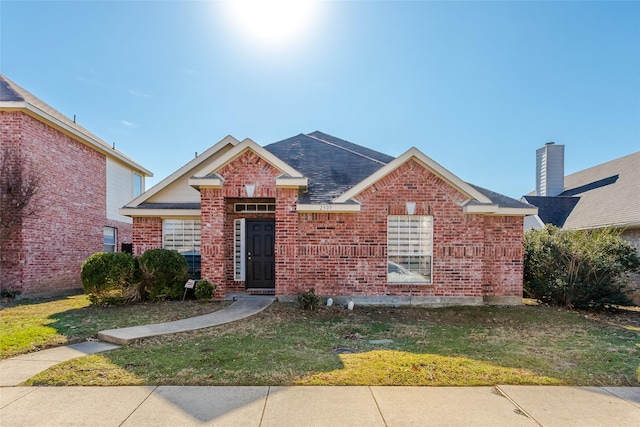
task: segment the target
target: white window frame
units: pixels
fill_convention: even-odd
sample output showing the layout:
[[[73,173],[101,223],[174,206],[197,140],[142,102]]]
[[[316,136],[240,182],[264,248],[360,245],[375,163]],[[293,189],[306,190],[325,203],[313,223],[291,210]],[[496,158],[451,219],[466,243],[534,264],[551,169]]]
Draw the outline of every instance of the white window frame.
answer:
[[[144,179],[143,175],[139,174],[140,173],[133,172],[133,184],[132,188],[133,198],[137,197],[145,191],[144,186]],[[139,180],[139,184],[140,188],[139,187],[139,192],[136,192],[136,181]]]
[[[103,252],[117,252],[117,228],[108,226],[103,226]],[[107,238],[111,236],[112,231],[113,243],[107,242]],[[111,233],[107,234],[108,230]]]
[[[180,253],[194,252],[200,255],[201,241],[201,221],[198,219],[163,219],[163,226],[162,234],[163,242],[163,248],[168,249],[176,250]],[[175,226],[180,224],[181,233],[174,232]],[[168,238],[171,231],[171,239]]]
[[[433,283],[433,217],[424,215],[389,215],[387,225],[387,283],[397,285],[428,285]],[[389,271],[390,263],[395,263],[394,268],[401,269],[407,273],[405,280],[393,280]],[[409,259],[417,259],[418,263],[401,263],[400,258]],[[425,257],[428,257],[427,269],[422,268]],[[417,269],[413,265],[418,265]],[[428,277],[424,274],[428,272]]]
[[[246,258],[245,254],[246,252],[245,223],[245,219],[234,219],[234,281],[245,281],[246,275]]]

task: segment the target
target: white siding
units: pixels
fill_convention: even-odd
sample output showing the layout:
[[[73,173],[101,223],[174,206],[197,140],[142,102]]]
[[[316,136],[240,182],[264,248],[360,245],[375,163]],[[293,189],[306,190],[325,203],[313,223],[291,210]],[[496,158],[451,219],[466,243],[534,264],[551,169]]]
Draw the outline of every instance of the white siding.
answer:
[[[200,203],[200,192],[190,186],[188,181],[191,174],[185,174],[185,175],[177,179],[172,183],[166,187],[159,193],[154,195],[147,200],[147,202],[155,202],[153,203],[166,202],[172,203],[181,202]]]
[[[133,170],[129,168],[125,165],[107,157],[106,164],[106,173],[107,181],[106,192],[107,218],[113,220],[129,223],[132,223],[132,218],[119,215],[117,210],[125,205],[133,198]]]

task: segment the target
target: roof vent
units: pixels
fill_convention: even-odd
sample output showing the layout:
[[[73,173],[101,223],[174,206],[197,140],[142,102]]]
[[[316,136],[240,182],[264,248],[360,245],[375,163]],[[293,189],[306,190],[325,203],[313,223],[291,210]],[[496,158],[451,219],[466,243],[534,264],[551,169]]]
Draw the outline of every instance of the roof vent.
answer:
[[[557,145],[553,142],[547,142],[545,146],[536,150],[536,196],[556,196],[560,194],[564,191],[564,145]]]

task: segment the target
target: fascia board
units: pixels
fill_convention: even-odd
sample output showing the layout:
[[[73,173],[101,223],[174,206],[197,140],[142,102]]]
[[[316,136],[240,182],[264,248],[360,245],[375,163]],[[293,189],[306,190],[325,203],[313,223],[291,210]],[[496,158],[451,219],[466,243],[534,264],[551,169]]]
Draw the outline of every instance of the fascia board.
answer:
[[[151,217],[174,218],[188,217],[189,218],[196,217],[200,218],[201,214],[201,209],[147,209],[125,208],[127,207],[118,209],[119,214],[123,216],[134,217]]]
[[[152,177],[153,173],[136,162],[97,137],[67,124],[55,117],[45,112],[29,103],[24,101],[18,102],[9,102],[5,101],[0,103],[0,110],[15,110],[22,111],[26,114],[40,121],[44,122],[76,140],[96,150],[109,157],[113,157],[147,177]]]
[[[296,204],[296,211],[302,213],[356,213],[360,212],[361,208],[361,204],[340,204],[331,203],[327,204]]]
[[[413,147],[386,165],[334,200],[337,204],[346,202],[396,169],[408,161],[414,159],[462,193],[482,203],[491,203],[491,200],[484,195],[433,160],[416,148]]]
[[[210,162],[195,173],[193,177],[200,177],[208,175],[213,172],[215,172],[228,163],[231,162],[248,150],[252,150],[259,156],[269,163],[281,172],[282,174],[294,177],[302,177],[303,175],[274,155],[250,139],[248,137],[226,153]]]
[[[308,187],[308,178],[302,177],[289,177],[285,178],[276,178],[276,187],[281,188],[304,188]]]
[[[463,214],[484,214],[499,215],[520,216],[537,215],[539,209],[535,208],[514,208],[500,207],[496,204],[480,205],[475,204],[471,205],[467,204],[468,205],[463,206]]]
[[[144,202],[161,191],[173,182],[209,159],[226,146],[231,145],[236,146],[241,142],[229,135],[190,161],[175,172],[170,175],[145,192],[128,203],[127,206],[136,206]]]
[[[223,179],[219,178],[188,178],[189,185],[197,189],[202,188],[221,188],[223,184]]]

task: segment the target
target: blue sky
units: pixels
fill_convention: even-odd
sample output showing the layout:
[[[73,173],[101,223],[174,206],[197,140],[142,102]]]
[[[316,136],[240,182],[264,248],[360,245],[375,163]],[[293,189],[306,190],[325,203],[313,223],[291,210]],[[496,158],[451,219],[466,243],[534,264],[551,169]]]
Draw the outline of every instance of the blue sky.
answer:
[[[535,149],[550,141],[565,145],[565,172],[570,173],[640,150],[640,2],[586,2],[380,1],[320,2],[306,21],[300,16],[285,16],[278,29],[301,23],[303,28],[281,40],[267,40],[239,22],[224,2],[200,1],[0,1],[0,72],[69,117],[76,115],[79,123],[155,173],[147,182],[147,189],[229,134],[239,139],[250,138],[262,145],[317,130],[396,156],[414,146],[467,182],[517,198],[535,187]],[[263,12],[262,24],[271,19]]]

